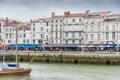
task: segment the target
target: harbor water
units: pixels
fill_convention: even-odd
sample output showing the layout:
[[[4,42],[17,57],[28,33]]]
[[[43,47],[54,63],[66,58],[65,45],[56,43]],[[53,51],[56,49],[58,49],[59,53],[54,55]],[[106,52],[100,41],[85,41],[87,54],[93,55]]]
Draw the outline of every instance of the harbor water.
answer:
[[[28,76],[0,76],[0,80],[120,80],[120,66],[118,65],[98,65],[82,64],[61,64],[55,63],[57,64],[47,63],[34,63],[29,66],[32,68],[32,71],[30,75]],[[27,66],[27,64],[26,63],[22,63],[21,66]]]

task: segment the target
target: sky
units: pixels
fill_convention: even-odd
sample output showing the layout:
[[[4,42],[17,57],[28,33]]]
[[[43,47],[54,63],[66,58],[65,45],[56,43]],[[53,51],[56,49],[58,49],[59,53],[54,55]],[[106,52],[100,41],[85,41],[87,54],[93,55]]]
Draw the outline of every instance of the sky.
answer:
[[[66,11],[70,11],[72,13],[81,13],[87,11],[85,10],[90,10],[91,12],[106,11],[112,11],[114,13],[120,13],[120,8],[119,10],[120,4],[120,0],[0,0],[0,17],[4,18],[7,17],[13,19],[17,19],[22,21],[26,21],[31,19],[46,18],[51,16],[51,12],[55,12],[57,16],[58,15],[64,15],[62,14]]]

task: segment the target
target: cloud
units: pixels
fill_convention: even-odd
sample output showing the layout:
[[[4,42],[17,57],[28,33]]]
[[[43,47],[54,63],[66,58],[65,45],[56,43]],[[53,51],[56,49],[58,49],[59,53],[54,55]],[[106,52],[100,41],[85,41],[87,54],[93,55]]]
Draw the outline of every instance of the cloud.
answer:
[[[15,18],[23,20],[28,20],[32,18],[35,18],[50,17],[51,13],[52,12],[56,12],[57,14],[61,14],[61,15],[65,12],[63,11],[68,11],[68,10],[75,13],[78,13],[88,10],[88,9],[94,11],[103,11],[107,10],[108,11],[112,11],[116,13],[120,13],[119,6],[120,0],[0,0],[0,4],[1,10],[0,15],[1,17],[5,17],[7,16],[11,18]]]

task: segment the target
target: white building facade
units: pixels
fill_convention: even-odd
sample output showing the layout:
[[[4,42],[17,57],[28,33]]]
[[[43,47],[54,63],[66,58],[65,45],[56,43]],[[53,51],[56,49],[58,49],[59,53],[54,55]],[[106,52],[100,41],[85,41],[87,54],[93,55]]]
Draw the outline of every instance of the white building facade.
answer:
[[[93,44],[108,44],[106,43],[114,44],[112,43],[116,44],[120,43],[120,38],[119,34],[120,28],[119,30],[120,21],[119,23],[120,14],[111,14],[113,13],[109,11],[101,12],[91,12],[88,10],[84,13],[71,14],[70,11],[66,12],[64,12],[64,15],[55,15],[55,13],[52,13],[51,20],[51,32],[50,36],[51,36],[50,40],[52,44],[86,44],[84,45]],[[60,28],[60,25],[62,25],[61,30],[63,31],[60,31],[56,28]],[[105,21],[108,19],[110,19],[109,21]],[[61,19],[61,24],[60,22]]]
[[[31,38],[31,43],[34,44],[48,44],[49,42],[50,35],[49,37],[50,31],[50,19],[48,18],[43,18],[45,19],[41,19],[34,21],[32,21],[31,26],[31,34],[30,32]]]
[[[82,44],[86,45],[91,44],[109,44],[107,43],[114,44],[120,44],[120,14],[113,14],[113,13],[109,11],[101,12],[90,12],[89,10],[83,13],[74,13],[74,14],[69,11],[64,13],[63,15],[57,15],[54,13],[51,14],[51,18],[43,18],[36,20],[32,20],[29,24],[23,23],[19,23],[18,28],[18,43],[21,44]],[[0,43],[3,44],[3,43],[8,44],[15,44],[16,42],[16,30],[15,32],[16,25],[13,24],[12,21],[11,21],[6,18],[7,19],[0,19]]]

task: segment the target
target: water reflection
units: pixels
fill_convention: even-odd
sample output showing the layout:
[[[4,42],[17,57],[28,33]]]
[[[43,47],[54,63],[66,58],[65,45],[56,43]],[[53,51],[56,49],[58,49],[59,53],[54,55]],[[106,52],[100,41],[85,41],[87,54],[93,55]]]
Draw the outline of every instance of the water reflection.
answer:
[[[76,64],[55,64],[49,63],[51,64],[39,63],[33,63],[33,64],[29,66],[32,68],[32,72],[31,72],[30,76],[0,76],[0,80],[120,80],[120,66],[118,65],[109,65],[111,66],[103,65],[94,65],[80,64],[74,65]],[[22,66],[26,66],[27,65],[26,63],[22,63]]]
[[[30,78],[32,77],[30,76],[0,76],[0,80],[32,80]]]

